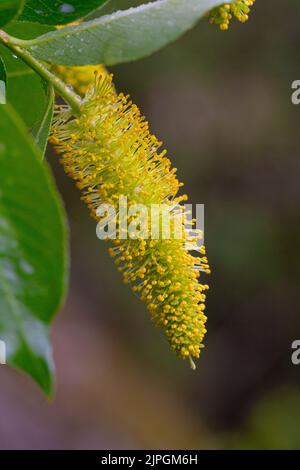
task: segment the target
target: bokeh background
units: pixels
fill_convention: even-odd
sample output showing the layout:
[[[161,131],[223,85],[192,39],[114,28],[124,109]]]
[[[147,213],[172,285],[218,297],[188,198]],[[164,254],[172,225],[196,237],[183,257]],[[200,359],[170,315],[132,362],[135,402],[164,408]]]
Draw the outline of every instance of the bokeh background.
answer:
[[[49,403],[29,379],[1,365],[0,382],[0,449],[257,449],[300,448],[300,368],[291,363],[291,343],[300,337],[299,295],[300,183],[300,108],[291,104],[291,82],[300,78],[300,6],[298,0],[257,0],[249,22],[243,25],[233,22],[228,32],[222,32],[204,21],[174,44],[145,60],[112,68],[118,89],[129,93],[146,115],[153,131],[164,141],[192,203],[204,203],[206,210],[206,244],[213,273],[210,279],[207,313],[209,318],[205,349],[195,373],[171,353],[163,336],[151,323],[145,307],[122,282],[106,251],[106,246],[96,238],[95,226],[71,181],[66,178],[49,148],[48,157],[67,208],[70,226],[72,264],[70,290],[65,306],[56,319],[52,334],[57,368],[57,392],[54,400]],[[110,7],[127,7],[137,2],[111,1]]]

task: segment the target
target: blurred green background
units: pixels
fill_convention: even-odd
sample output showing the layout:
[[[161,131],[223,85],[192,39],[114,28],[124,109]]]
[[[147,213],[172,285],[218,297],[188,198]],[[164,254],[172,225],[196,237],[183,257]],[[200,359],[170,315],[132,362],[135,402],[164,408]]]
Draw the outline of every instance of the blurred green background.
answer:
[[[164,142],[192,203],[205,203],[205,234],[208,254],[213,273],[209,280],[210,288],[207,309],[209,319],[206,346],[195,373],[171,353],[163,336],[151,323],[145,307],[121,281],[121,277],[109,259],[105,244],[96,239],[95,226],[71,181],[67,179],[50,149],[48,155],[67,208],[71,233],[71,288],[65,307],[56,320],[53,335],[57,373],[57,395],[52,403],[47,402],[31,381],[1,365],[0,399],[0,449],[51,449],[221,449],[300,449],[300,368],[291,364],[291,343],[300,336],[299,294],[300,182],[300,108],[291,104],[291,83],[300,77],[300,3],[296,0],[257,0],[249,22],[243,25],[233,22],[228,32],[223,32],[203,21],[176,43],[145,60],[112,68],[118,89],[129,93],[147,117],[151,128]],[[138,3],[124,0],[110,4],[124,7]]]

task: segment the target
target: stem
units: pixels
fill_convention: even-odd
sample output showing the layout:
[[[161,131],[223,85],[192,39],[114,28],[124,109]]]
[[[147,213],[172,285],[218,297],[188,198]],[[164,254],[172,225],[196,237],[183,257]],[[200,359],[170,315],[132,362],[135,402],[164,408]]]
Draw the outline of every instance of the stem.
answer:
[[[32,69],[40,75],[44,79],[51,84],[62,97],[71,107],[75,114],[80,114],[80,110],[81,102],[80,98],[72,91],[68,87],[63,81],[50,71],[47,67],[37,60],[26,50],[10,42],[10,36],[6,33],[0,29],[0,42],[1,42]]]
[[[191,356],[189,356],[189,360],[190,366],[192,370],[196,370],[196,366]]]

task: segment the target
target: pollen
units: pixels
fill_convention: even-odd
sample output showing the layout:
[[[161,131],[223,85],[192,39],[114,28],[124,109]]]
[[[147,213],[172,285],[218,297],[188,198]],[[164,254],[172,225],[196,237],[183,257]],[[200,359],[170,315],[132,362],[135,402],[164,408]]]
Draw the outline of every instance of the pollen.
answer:
[[[150,133],[148,124],[136,105],[131,102],[128,96],[116,93],[111,75],[97,73],[92,84],[82,102],[80,116],[74,117],[70,108],[66,105],[57,107],[50,141],[60,156],[62,164],[66,172],[76,183],[93,217],[99,222],[97,208],[102,204],[110,204],[118,210],[118,201],[123,197],[127,198],[129,207],[133,204],[141,204],[149,208],[161,204],[166,205],[171,219],[171,233],[175,228],[178,208],[188,196],[179,194],[181,186],[165,150],[161,150],[162,143]],[[182,359],[187,359],[193,369],[196,368],[192,358],[199,358],[206,330],[205,302],[208,285],[199,281],[210,271],[203,244],[199,244],[201,236],[196,234],[191,240],[187,230],[183,228],[183,237],[149,239],[139,236],[134,239],[124,239],[120,236],[122,228],[117,225],[117,239],[107,241],[110,245],[108,251],[124,280],[138,297],[146,304],[154,323],[163,330],[173,351]],[[128,221],[132,221],[132,216],[128,216]]]
[[[209,14],[209,20],[211,24],[218,24],[221,30],[228,30],[231,19],[234,17],[239,21],[243,23],[247,21],[249,17],[250,7],[254,5],[255,0],[238,0],[231,3],[225,3],[222,5],[211,10]]]

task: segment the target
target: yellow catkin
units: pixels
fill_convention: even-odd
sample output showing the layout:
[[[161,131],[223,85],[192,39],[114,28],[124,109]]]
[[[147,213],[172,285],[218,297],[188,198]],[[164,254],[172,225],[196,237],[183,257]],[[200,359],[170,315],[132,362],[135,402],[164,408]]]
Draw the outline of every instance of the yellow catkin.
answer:
[[[232,3],[225,3],[222,5],[211,10],[209,14],[209,19],[210,23],[219,25],[221,30],[228,30],[230,21],[234,15],[240,22],[246,22],[248,19],[248,15],[250,11],[250,7],[254,4],[255,0],[238,0]]]
[[[75,118],[68,106],[60,106],[57,111],[50,140],[61,157],[61,161],[67,174],[76,181],[78,187],[82,192],[82,196],[96,220],[100,220],[96,212],[100,204],[109,204],[117,208],[120,197],[126,196],[129,206],[133,204],[142,204],[149,208],[152,204],[167,204],[174,221],[176,216],[174,208],[188,199],[186,195],[178,196],[181,185],[176,176],[176,169],[172,168],[164,150],[159,150],[162,144],[149,131],[147,123],[137,107],[123,94],[116,95],[111,76],[97,75],[92,86],[83,101],[80,116]],[[199,358],[205,332],[205,292],[208,286],[199,282],[200,273],[211,273],[203,246],[198,246],[199,238],[187,239],[187,231],[181,239],[147,239],[140,237],[136,239],[120,239],[120,227],[118,226],[118,238],[110,242],[109,252],[127,284],[146,303],[155,324],[163,329],[173,351],[182,359],[189,359],[191,366],[195,367],[192,358]]]

